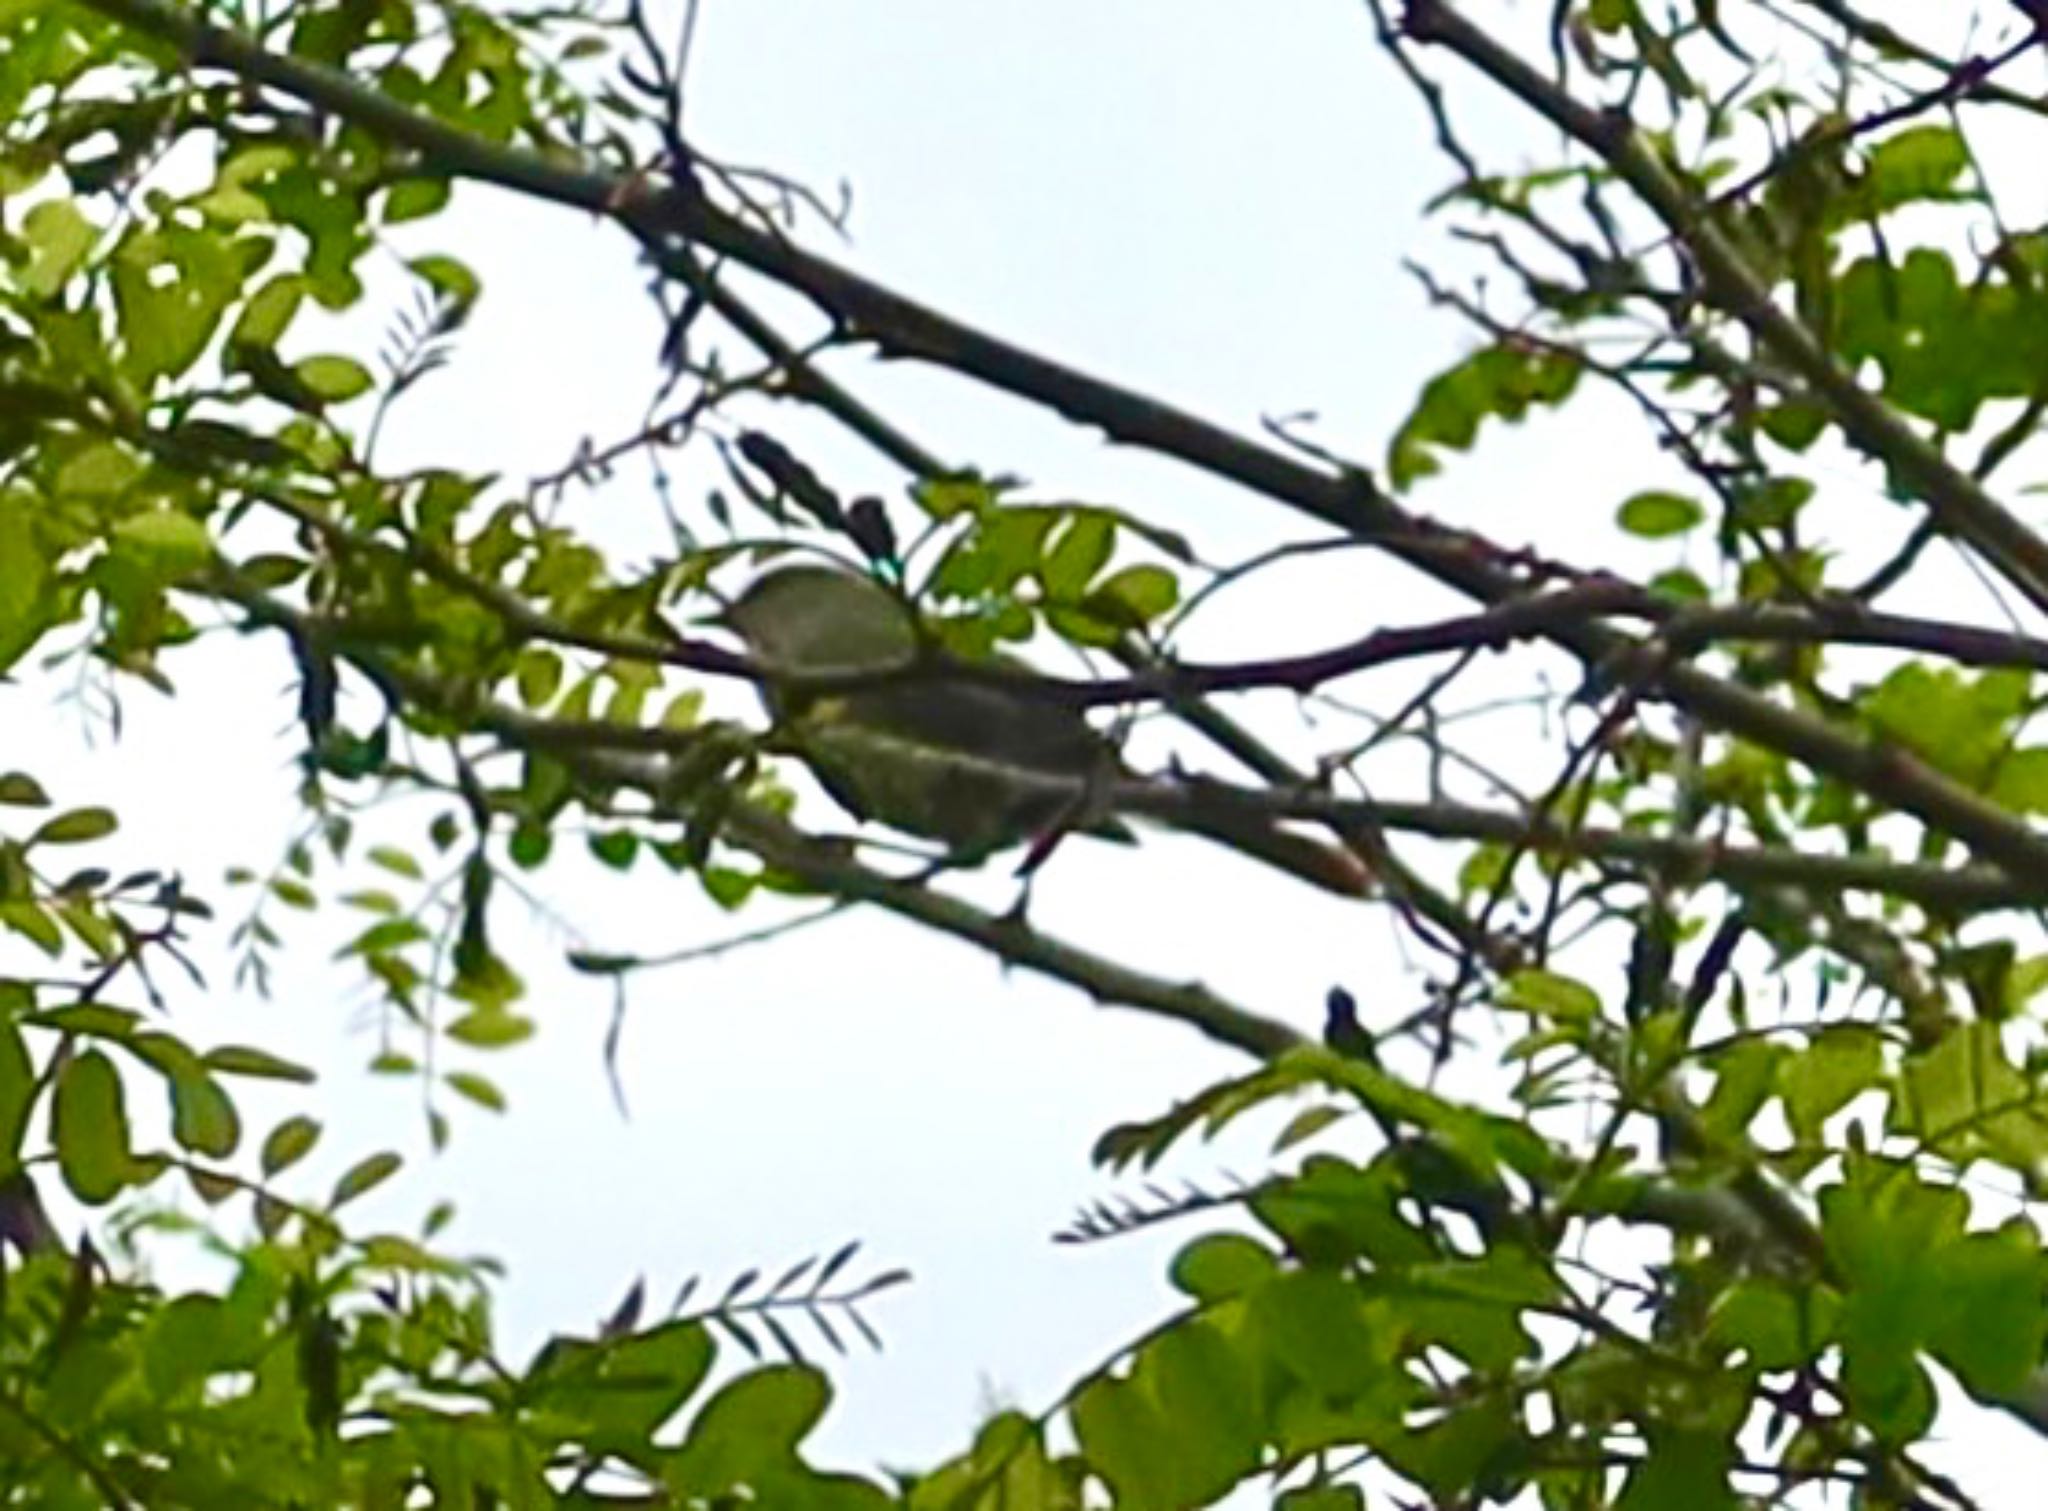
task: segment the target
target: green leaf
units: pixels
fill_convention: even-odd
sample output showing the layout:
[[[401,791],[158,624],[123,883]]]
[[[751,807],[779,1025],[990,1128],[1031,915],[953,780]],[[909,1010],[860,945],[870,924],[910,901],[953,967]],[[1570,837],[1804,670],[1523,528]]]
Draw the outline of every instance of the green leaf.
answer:
[[[1108,564],[1115,547],[1115,529],[1111,520],[1099,513],[1084,510],[1070,518],[1040,564],[1039,579],[1047,594],[1055,600],[1077,600],[1098,573]]]
[[[1484,1257],[1417,1266],[1411,1272],[1412,1290],[1407,1282],[1393,1281],[1386,1291],[1415,1343],[1428,1343],[1446,1350],[1486,1373],[1503,1373],[1534,1352],[1534,1344],[1522,1321],[1526,1310],[1554,1305],[1558,1290],[1547,1272],[1525,1254],[1507,1247],[1490,1249]]]
[[[229,348],[252,347],[273,348],[286,332],[303,301],[306,291],[305,279],[294,273],[273,277],[246,299],[228,338]]]
[[[2044,1283],[2048,1283],[2048,1261],[2044,1261],[2036,1231],[2023,1219],[2011,1220],[1995,1232],[1973,1233],[1941,1253],[1939,1291],[1925,1329],[1932,1351],[1978,1399],[2008,1399],[2025,1385],[2039,1364],[2048,1335],[2048,1306],[2044,1306]]]
[[[34,1067],[19,1026],[11,1020],[0,1020],[0,1171],[15,1169],[22,1151],[22,1142],[37,1090]]]
[[[544,1354],[533,1370],[527,1389],[553,1409],[571,1412],[595,1435],[625,1443],[641,1443],[668,1422],[696,1391],[710,1371],[715,1351],[702,1325],[692,1322],[676,1321],[596,1347],[578,1345]],[[718,1478],[715,1447],[699,1447],[710,1480]],[[683,1483],[679,1475],[668,1482]]]
[[[1957,181],[1969,167],[1969,152],[1960,134],[1950,126],[1921,123],[1898,132],[1869,149],[1860,190],[1872,214],[1915,201],[1950,197]]]
[[[277,1124],[265,1139],[260,1152],[260,1167],[266,1177],[274,1177],[296,1163],[312,1150],[321,1135],[321,1124],[304,1115],[294,1115]]]
[[[1244,1234],[1220,1233],[1196,1239],[1181,1250],[1172,1263],[1170,1274],[1173,1284],[1199,1302],[1210,1304],[1252,1291],[1278,1274],[1278,1260],[1265,1245]]]
[[[1833,1291],[1817,1286],[1793,1286],[1767,1278],[1740,1281],[1714,1303],[1704,1333],[1710,1342],[1740,1353],[1742,1366],[1765,1371],[1788,1371],[1812,1363],[1832,1340],[1840,1303]]]
[[[1470,449],[1485,418],[1519,422],[1533,405],[1561,405],[1575,389],[1581,368],[1579,361],[1568,353],[1510,340],[1488,347],[1459,362],[1426,384],[1415,406],[1389,446],[1388,476],[1396,491],[1405,491],[1416,481],[1439,470],[1438,451]]]
[[[127,517],[116,526],[113,538],[123,554],[139,562],[154,576],[168,579],[204,568],[214,559],[214,541],[203,522],[174,509],[153,509]]]
[[[1501,1001],[1503,1007],[1525,1012],[1550,1021],[1565,1023],[1587,1022],[1598,1017],[1601,1004],[1597,993],[1579,981],[1548,971],[1525,969],[1516,972],[1507,979]]]
[[[1171,572],[1155,565],[1142,564],[1125,568],[1113,574],[1085,595],[1082,606],[1088,613],[1118,628],[1141,628],[1152,623],[1172,610],[1179,601],[1179,583]]]
[[[458,1070],[447,1072],[443,1078],[451,1089],[485,1109],[496,1112],[506,1111],[507,1103],[503,1093],[492,1081],[476,1073]]]
[[[395,1153],[383,1152],[365,1158],[353,1166],[338,1179],[329,1201],[330,1208],[337,1208],[358,1198],[390,1178],[403,1166],[402,1158]]]
[[[1856,1417],[1882,1442],[1899,1447],[1924,1437],[1934,1423],[1937,1401],[1929,1374],[1896,1335],[1906,1330],[1895,1298],[1854,1297],[1845,1319],[1842,1378],[1846,1397]]]
[[[113,257],[111,279],[125,371],[140,386],[148,387],[161,378],[179,376],[198,359],[238,289],[240,273],[236,258],[219,234],[175,225],[160,224],[132,230],[120,243]]]
[[[1352,1110],[1331,1104],[1318,1104],[1304,1109],[1290,1120],[1286,1126],[1275,1138],[1272,1147],[1275,1154],[1283,1152],[1314,1137],[1318,1133],[1353,1116]]]
[[[54,960],[65,948],[62,930],[49,910],[27,901],[0,901],[0,926],[20,935],[29,940]]]
[[[208,1068],[223,1073],[300,1084],[312,1084],[316,1078],[314,1072],[293,1062],[252,1047],[229,1045],[208,1050],[201,1058]]]
[[[29,209],[23,219],[21,238],[29,253],[27,265],[17,275],[24,292],[43,299],[56,295],[82,265],[99,232],[71,198],[44,200]]]
[[[2028,677],[2023,673],[2000,669],[1973,676],[1955,669],[1914,662],[1899,667],[1860,700],[1862,711],[1875,730],[1929,760],[1947,774],[1973,787],[1981,785],[2010,747],[2012,734],[2028,707]]]
[[[2033,815],[2048,814],[2048,747],[2031,746],[2007,753],[1998,763],[1991,787],[1991,797],[2001,805],[2016,812]]]
[[[665,1481],[686,1494],[712,1499],[763,1474],[794,1465],[797,1446],[821,1418],[831,1392],[822,1374],[806,1366],[784,1365],[762,1368],[726,1383],[699,1411]],[[665,1390],[643,1403],[639,1418],[650,1432],[680,1405],[702,1377],[695,1370],[698,1345],[692,1342],[683,1362],[690,1367],[675,1374]],[[666,1406],[665,1416],[655,1419],[652,1412]]]
[[[362,1251],[366,1261],[381,1268],[420,1273],[446,1273],[454,1268],[449,1262],[438,1258],[414,1241],[399,1235],[379,1234],[362,1240]]]
[[[1924,1434],[1933,1420],[1935,1401],[1932,1385],[1916,1356],[1942,1329],[1949,1298],[1949,1260],[1959,1253],[1969,1212],[1969,1199],[1955,1187],[1929,1184],[1908,1165],[1864,1155],[1845,1159],[1843,1181],[1819,1193],[1821,1227],[1827,1255],[1845,1290],[1839,1325],[1846,1395],[1858,1418],[1886,1443],[1906,1443]]]
[[[481,281],[468,266],[456,258],[442,254],[430,254],[409,260],[408,266],[419,277],[453,301],[460,308],[468,308],[481,294]]]
[[[127,1042],[141,1020],[141,1014],[132,1009],[118,1008],[102,1003],[81,1003],[36,1012],[29,1021],[62,1033],[97,1037]]]
[[[1527,1458],[1528,1446],[1518,1413],[1496,1395],[1456,1408],[1417,1431],[1410,1432],[1385,1444],[1387,1463],[1446,1501],[1468,1497],[1475,1488],[1488,1500],[1504,1505],[1515,1500],[1511,1484],[1502,1483],[1503,1467]]]
[[[1361,1490],[1351,1485],[1338,1484],[1316,1486],[1283,1492],[1274,1503],[1274,1511],[1365,1511],[1366,1504]]]
[[[1741,1136],[1766,1105],[1777,1083],[1776,1069],[1789,1053],[1785,1046],[1766,1039],[1744,1038],[1714,1053],[1710,1061],[1716,1077],[1713,1091],[1701,1111],[1701,1121],[1708,1131],[1721,1139]],[[1661,1021],[1669,1021],[1674,1015],[1666,1014]]]
[[[120,1078],[110,1058],[96,1049],[69,1057],[57,1076],[53,1106],[53,1136],[61,1172],[71,1192],[90,1207],[105,1204],[127,1186],[135,1167]]]
[[[538,708],[552,700],[559,690],[563,676],[563,662],[558,654],[544,647],[531,647],[521,652],[515,664],[515,681],[522,703],[529,709]]]
[[[970,472],[921,480],[912,489],[913,500],[934,519],[942,520],[961,515],[980,515],[997,507],[1001,491],[1000,484]]]
[[[17,771],[0,773],[0,804],[31,807],[48,807],[51,801],[42,787],[34,778],[26,773]]]
[[[1654,1426],[1650,1428],[1650,1454],[1630,1472],[1615,1511],[1737,1511],[1747,1503],[1728,1483],[1733,1446],[1722,1434],[1693,1430],[1676,1430]]]
[[[1142,1385],[1157,1403],[1160,1417],[1180,1439],[1183,1453],[1175,1471],[1181,1505],[1210,1505],[1258,1469],[1266,1426],[1255,1361],[1233,1344],[1222,1328],[1199,1319],[1173,1327],[1146,1347],[1137,1366]]]
[[[1821,1029],[1804,1051],[1785,1057],[1776,1068],[1777,1087],[1795,1136],[1806,1143],[1818,1140],[1824,1123],[1860,1093],[1875,1086],[1884,1072],[1882,1039],[1877,1030],[1862,1025],[1840,1024]]]
[[[422,880],[423,872],[418,862],[409,852],[387,845],[378,845],[370,848],[366,853],[366,858],[372,863],[392,873],[411,880]]]
[[[383,221],[388,225],[432,217],[446,207],[451,197],[451,186],[446,178],[411,178],[399,180],[386,192],[382,208]]]
[[[1017,1411],[1004,1411],[991,1418],[977,1432],[971,1452],[922,1477],[909,1490],[904,1511],[1079,1511],[1083,1503],[1078,1482],[1079,1468],[1071,1459],[1057,1461],[1048,1453],[1043,1432],[1032,1419]]]
[[[308,357],[292,364],[292,373],[309,391],[325,402],[342,402],[356,397],[369,390],[373,381],[370,373],[361,363],[344,356],[328,354]]]
[[[1734,518],[1743,527],[1756,530],[1779,530],[1789,526],[1815,494],[1817,488],[1809,479],[1794,477],[1774,477],[1740,484],[1734,490]]]
[[[1156,1404],[1136,1383],[1100,1377],[1083,1388],[1069,1406],[1068,1415],[1088,1463],[1110,1484],[1116,1506],[1145,1511],[1202,1503],[1184,1495],[1184,1463],[1181,1444],[1173,1425],[1161,1420]]]
[[[170,1074],[169,1085],[173,1117],[172,1134],[180,1146],[211,1158],[222,1159],[233,1153],[240,1140],[240,1120],[232,1101],[214,1078],[196,1070]]]
[[[1883,395],[1899,408],[1953,432],[1969,428],[1986,398],[2026,394],[2034,361],[2012,333],[2027,326],[2032,314],[2017,306],[2009,287],[1966,285],[1952,257],[1942,249],[1920,245],[1899,261],[1890,255],[1864,258],[1850,267],[1836,283],[1834,295],[1838,347],[1851,366],[1874,360],[1880,368]]]
[[[2048,1094],[2008,1059],[1997,1024],[1979,1020],[1954,1028],[1931,1050],[1912,1058],[1905,1067],[1902,1087],[1893,1100],[1891,1129],[1917,1138],[1931,1151],[1962,1159],[1979,1148],[1995,1152],[2019,1167],[2032,1168],[2048,1157]]]
[[[387,955],[430,937],[425,927],[412,918],[388,918],[371,925],[356,936],[343,947],[341,954],[368,956]]]
[[[56,477],[59,494],[96,500],[115,500],[135,485],[146,469],[146,464],[132,449],[116,441],[101,439],[76,450],[65,459]]]
[[[4,673],[53,623],[55,616],[52,588],[55,566],[41,545],[29,508],[8,498],[0,496],[0,560],[8,564],[0,574],[0,673]]]
[[[143,1372],[151,1391],[168,1403],[222,1369],[235,1366],[249,1344],[233,1324],[234,1310],[215,1297],[195,1293],[172,1299],[151,1318],[143,1345]]]
[[[113,812],[103,807],[87,807],[68,811],[42,824],[27,841],[27,845],[84,843],[102,838],[114,832],[119,824]]]
[[[244,578],[253,585],[270,590],[291,585],[304,576],[311,565],[305,559],[285,553],[263,553],[247,559],[239,565]]]
[[[1758,424],[1765,434],[1782,447],[1797,452],[1805,452],[1825,430],[1829,420],[1827,410],[1795,400],[1759,409],[1757,416]]]
[[[449,1025],[446,1030],[448,1037],[460,1043],[479,1048],[503,1048],[523,1041],[533,1034],[534,1026],[531,1020],[498,1008],[483,1008],[466,1014]]]
[[[1249,1297],[1254,1319],[1271,1354],[1313,1389],[1330,1397],[1351,1397],[1390,1380],[1392,1339],[1382,1335],[1370,1320],[1360,1292],[1339,1275],[1319,1268],[1284,1273]]]
[[[1704,511],[1696,501],[1677,494],[1659,491],[1646,491],[1635,495],[1623,503],[1617,511],[1617,522],[1624,531],[1645,539],[1659,539],[1681,535],[1697,527],[1704,520]]]

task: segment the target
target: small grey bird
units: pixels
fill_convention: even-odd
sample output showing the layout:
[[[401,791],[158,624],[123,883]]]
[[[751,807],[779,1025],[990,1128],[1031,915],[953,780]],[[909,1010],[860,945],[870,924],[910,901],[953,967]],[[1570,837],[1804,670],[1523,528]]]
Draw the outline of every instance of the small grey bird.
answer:
[[[1099,790],[1132,776],[1111,744],[1078,710],[978,677],[946,677],[943,667],[956,663],[921,635],[909,605],[872,578],[834,567],[806,564],[779,568],[757,577],[722,617],[764,669],[810,676],[877,673],[919,667],[918,674],[843,690],[804,691],[766,683],[763,697],[795,749],[834,798],[856,816],[943,843],[962,856],[979,857],[1072,828],[1107,838],[1129,839],[1128,828],[1095,808]],[[1351,853],[1255,815],[1220,814],[1170,821],[1344,896],[1366,896],[1371,874]],[[1006,656],[998,664],[1029,670]]]

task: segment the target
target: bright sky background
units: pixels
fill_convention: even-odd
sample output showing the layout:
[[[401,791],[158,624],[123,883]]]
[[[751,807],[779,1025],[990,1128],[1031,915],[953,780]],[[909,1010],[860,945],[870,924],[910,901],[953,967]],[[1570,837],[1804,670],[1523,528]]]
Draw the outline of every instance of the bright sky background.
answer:
[[[1086,1161],[1104,1127],[1153,1112],[1241,1063],[1171,1025],[1110,1011],[887,919],[856,915],[778,943],[638,981],[625,1028],[626,1118],[614,1108],[601,1059],[608,992],[544,963],[553,940],[508,900],[497,925],[531,971],[537,1042],[474,1062],[513,1098],[502,1121],[452,1102],[454,1147],[429,1156],[415,1090],[365,1081],[377,1020],[347,976],[320,965],[338,923],[279,918],[304,949],[267,1003],[185,1000],[177,1026],[200,1039],[246,1036],[332,1066],[318,1094],[331,1124],[325,1171],[381,1143],[406,1150],[414,1166],[378,1211],[405,1222],[441,1194],[459,1202],[454,1246],[504,1258],[503,1319],[515,1355],[555,1328],[587,1328],[642,1274],[657,1305],[691,1272],[710,1282],[864,1239],[867,1269],[907,1264],[918,1280],[869,1310],[889,1349],[832,1367],[841,1396],[818,1442],[835,1462],[927,1464],[960,1448],[991,1400],[1035,1409],[1163,1312],[1163,1262],[1200,1224],[1077,1251],[1048,1241],[1080,1204],[1115,1190]],[[1425,245],[1418,210],[1447,181],[1415,99],[1375,47],[1364,7],[1346,0],[1040,0],[1033,4],[705,0],[689,100],[693,135],[711,155],[855,190],[850,245],[813,244],[955,315],[1250,433],[1267,417],[1316,410],[1324,443],[1375,461],[1420,384],[1468,342],[1454,316],[1429,311],[1399,261]],[[393,420],[390,459],[493,468],[516,480],[630,432],[644,408],[659,334],[625,241],[561,213],[474,191],[420,243],[463,255],[483,276],[487,295],[451,366]],[[238,901],[212,883],[227,864],[272,865],[290,833],[293,737],[282,647],[226,637],[183,670],[176,703],[131,695],[124,742],[83,754],[76,720],[49,712],[49,684],[0,689],[0,715],[67,803],[109,802],[125,815],[127,859],[182,865],[231,920]],[[1152,837],[1135,855],[1077,844],[1063,850],[1034,903],[1034,920],[1313,1029],[1325,987],[1342,980],[1383,1020],[1416,1004],[1387,921],[1205,854],[1197,842]],[[1099,437],[925,371],[850,364],[837,371],[933,450],[986,471],[1023,473],[1041,494],[1113,501],[1182,530],[1220,559],[1305,533],[1271,506],[1103,445]],[[1668,477],[1635,428],[1598,428],[1590,405],[1561,422],[1488,438],[1425,502],[1511,543],[1559,535],[1558,513],[1583,510],[1587,540],[1626,494]],[[1201,650],[1303,649],[1458,606],[1406,575],[1349,556],[1233,596]],[[652,950],[708,942],[736,928],[658,868],[620,880],[578,863],[541,884],[596,947]],[[654,496],[630,465],[610,489],[573,506],[629,552],[662,542]],[[857,446],[775,417],[841,492],[900,494],[901,479]],[[366,358],[389,308],[347,339]],[[678,476],[683,497],[715,478],[700,461]],[[1256,1171],[1257,1141],[1231,1149],[1239,1173]],[[1275,706],[1263,726],[1290,740],[1292,713]],[[1199,1156],[1172,1169],[1199,1179],[1218,1167]],[[1550,145],[1514,119],[1533,162]]]

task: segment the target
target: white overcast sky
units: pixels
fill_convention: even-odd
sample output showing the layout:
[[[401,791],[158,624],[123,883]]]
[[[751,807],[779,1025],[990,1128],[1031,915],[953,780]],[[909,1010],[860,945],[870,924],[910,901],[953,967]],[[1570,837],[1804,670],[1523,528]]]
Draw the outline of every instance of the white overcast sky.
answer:
[[[508,900],[498,926],[531,971],[538,1041],[477,1063],[513,1097],[505,1120],[456,1105],[453,1149],[427,1153],[414,1092],[366,1081],[377,1021],[347,977],[319,964],[333,925],[304,925],[310,959],[283,972],[274,1001],[185,1000],[178,1025],[198,1038],[261,1037],[332,1065],[319,1092],[335,1159],[389,1142],[414,1160],[384,1212],[401,1221],[444,1193],[460,1204],[452,1243],[508,1262],[502,1318],[517,1353],[554,1328],[586,1328],[641,1274],[659,1302],[685,1274],[769,1269],[859,1237],[873,1266],[907,1264],[918,1280],[871,1309],[888,1351],[834,1367],[840,1397],[818,1442],[840,1464],[924,1464],[960,1448],[991,1399],[1035,1408],[1161,1313],[1164,1260],[1197,1226],[1075,1251],[1048,1242],[1078,1204],[1111,1191],[1085,1157],[1105,1126],[1159,1109],[1238,1063],[1172,1025],[1111,1011],[887,919],[863,916],[636,984],[625,1032],[626,1118],[614,1108],[599,1055],[610,1003],[602,987],[544,965],[551,941]],[[1419,208],[1447,180],[1415,99],[1375,47],[1365,7],[1347,0],[1042,0],[1026,6],[949,0],[705,0],[691,77],[691,131],[712,155],[855,191],[848,245],[813,244],[952,313],[1248,432],[1264,417],[1314,411],[1326,444],[1375,460],[1421,382],[1469,342],[1452,315],[1428,311],[1400,259],[1425,246]],[[450,368],[392,423],[390,458],[533,474],[633,428],[646,402],[658,333],[625,241],[566,213],[472,191],[416,245],[455,251],[481,272],[487,295]],[[1346,981],[1374,1013],[1404,1014],[1416,993],[1384,920],[1157,837],[1131,856],[1079,844],[1064,849],[1034,904],[1035,920],[1312,1029],[1324,988]],[[127,858],[180,865],[204,887],[228,864],[270,865],[291,824],[287,667],[275,643],[232,641],[193,660],[174,703],[132,694],[125,741],[86,750],[47,682],[0,689],[0,718],[35,722],[34,751],[66,802],[111,801],[127,818]],[[1041,495],[1114,501],[1184,531],[1220,560],[1305,532],[1272,506],[1104,445],[1097,436],[932,373],[851,363],[837,370],[932,449],[964,464],[1027,476]],[[1605,408],[1487,441],[1425,500],[1505,540],[1587,541],[1629,491],[1669,478],[1636,430],[1595,423]],[[1244,590],[1201,650],[1300,649],[1456,606],[1412,578],[1347,558],[1271,592]],[[652,868],[621,882],[577,865],[542,885],[599,948],[677,948],[731,930],[685,885]],[[661,541],[655,498],[631,467],[576,514],[629,550]],[[793,421],[787,432],[845,493],[901,489],[883,462]],[[1527,123],[1482,105],[1482,119],[1536,162],[1551,146]],[[1281,707],[1263,711],[1280,738],[1299,732]],[[351,333],[358,355],[374,348],[375,320]]]

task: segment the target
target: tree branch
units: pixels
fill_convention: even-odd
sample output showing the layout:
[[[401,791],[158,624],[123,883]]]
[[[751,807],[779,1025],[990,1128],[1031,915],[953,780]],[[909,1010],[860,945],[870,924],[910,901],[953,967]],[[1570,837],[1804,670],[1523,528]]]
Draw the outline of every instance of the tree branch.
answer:
[[[2048,542],[2011,513],[1966,472],[1953,465],[1881,399],[1867,392],[1798,319],[1785,312],[1713,218],[1622,115],[1586,107],[1443,0],[1410,0],[1405,17],[1406,34],[1421,42],[1443,45],[1590,150],[1631,186],[1696,262],[1712,301],[1734,318],[1811,390],[1811,396],[1839,425],[1853,444],[1910,484],[1944,529],[1977,551],[2039,611],[2048,614]]]
[[[153,0],[85,0],[93,9],[181,48],[195,58],[282,90],[420,151],[436,168],[613,218],[652,248],[680,253],[698,241],[799,292],[892,355],[933,361],[1096,427],[1115,440],[1151,450],[1238,483],[1388,552],[1484,604],[1498,604],[1525,595],[1532,584],[1523,559],[1480,538],[1409,515],[1384,496],[1363,473],[1315,469],[1184,412],[983,334],[731,216],[688,188],[658,189],[639,179],[568,166],[537,154],[473,138],[336,71],[272,54],[253,42]],[[1871,743],[1737,685],[1668,659],[1644,685],[1644,694],[1674,702],[1708,723],[1775,749],[1948,833],[2016,877],[2048,877],[2048,838],[1899,749]],[[1841,402],[1905,450],[1875,448],[1912,480],[2002,511],[1820,354],[1821,368],[1838,380]],[[1595,669],[1627,663],[1647,653],[1644,643],[1591,625],[1569,623],[1545,635]],[[1685,202],[1639,145],[1624,160],[1679,206]],[[1770,306],[1766,328],[1807,343],[1804,331]],[[1567,99],[1574,123],[1591,128],[1599,119]]]

